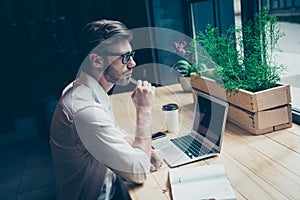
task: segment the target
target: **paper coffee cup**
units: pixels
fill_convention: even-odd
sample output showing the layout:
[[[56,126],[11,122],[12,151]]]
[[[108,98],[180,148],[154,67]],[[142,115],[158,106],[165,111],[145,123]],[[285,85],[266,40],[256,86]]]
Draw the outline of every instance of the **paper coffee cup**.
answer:
[[[168,132],[177,132],[178,130],[178,105],[173,103],[169,104],[166,104],[162,106],[162,110],[164,111],[165,115],[165,117],[167,129]]]

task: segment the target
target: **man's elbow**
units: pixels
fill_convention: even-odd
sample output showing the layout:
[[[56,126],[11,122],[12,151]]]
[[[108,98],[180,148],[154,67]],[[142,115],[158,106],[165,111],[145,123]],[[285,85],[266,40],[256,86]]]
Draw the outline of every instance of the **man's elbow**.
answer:
[[[147,179],[149,174],[147,173],[136,173],[138,174],[134,174],[132,178],[131,182],[138,184],[140,184],[144,183]]]
[[[141,154],[141,156],[139,157],[133,158],[125,161],[124,164],[123,168],[121,171],[120,169],[116,170],[116,173],[120,175],[125,181],[134,183],[139,184],[140,184],[144,183],[147,179],[150,173],[150,169],[151,165],[149,161],[149,159],[145,154]]]
[[[141,184],[145,182],[147,179],[149,175],[150,174],[146,172],[144,173],[135,173],[121,172],[117,172],[125,181],[130,182],[137,184]]]

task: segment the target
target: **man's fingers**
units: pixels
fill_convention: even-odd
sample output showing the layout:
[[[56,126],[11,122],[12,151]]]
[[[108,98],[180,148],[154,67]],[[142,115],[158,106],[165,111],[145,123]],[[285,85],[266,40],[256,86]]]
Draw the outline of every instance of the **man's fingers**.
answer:
[[[152,164],[151,163],[150,170],[152,172],[156,171],[156,167]]]
[[[138,80],[137,83],[137,87],[141,87],[143,83],[141,80]]]

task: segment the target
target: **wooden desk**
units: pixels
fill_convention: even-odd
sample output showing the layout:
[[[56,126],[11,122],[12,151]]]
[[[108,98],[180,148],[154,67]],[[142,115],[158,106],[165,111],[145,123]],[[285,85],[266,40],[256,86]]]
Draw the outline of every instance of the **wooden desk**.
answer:
[[[198,165],[205,165],[218,163],[224,165],[229,180],[233,188],[238,199],[252,199],[256,200],[261,199],[265,200],[284,199],[300,199],[300,125],[293,124],[292,128],[258,136],[254,136],[230,123],[227,123],[221,153],[219,156],[185,165],[180,167],[188,167]],[[164,114],[161,110],[161,106],[166,103],[176,103],[180,105],[179,114],[180,132],[185,132],[190,130],[192,125],[193,111],[194,107],[192,93],[183,93],[179,84],[156,88],[156,102],[153,108],[152,113],[153,123],[152,128],[153,132],[164,131],[165,127]],[[171,191],[163,192],[163,190],[170,187],[168,181],[168,171],[169,167],[164,163],[161,169],[152,173],[143,185],[129,185],[129,191],[132,199],[148,200],[157,199],[171,199]],[[120,127],[129,132],[134,132],[135,112],[133,105],[130,99],[130,93],[123,93],[111,96],[113,106],[115,114]],[[174,136],[174,133],[167,133],[169,137]]]

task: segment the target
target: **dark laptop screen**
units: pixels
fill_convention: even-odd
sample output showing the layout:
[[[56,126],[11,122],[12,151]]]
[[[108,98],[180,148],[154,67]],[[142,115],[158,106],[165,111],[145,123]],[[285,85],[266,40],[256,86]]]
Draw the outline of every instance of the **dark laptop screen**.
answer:
[[[196,110],[193,128],[196,131],[204,137],[213,143],[218,146],[220,146],[220,141],[222,134],[223,123],[226,112],[226,106],[218,104],[218,103],[213,101],[209,98],[206,98],[200,95],[198,95],[198,103],[197,110]]]

